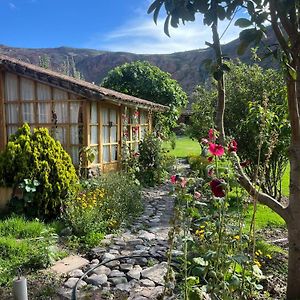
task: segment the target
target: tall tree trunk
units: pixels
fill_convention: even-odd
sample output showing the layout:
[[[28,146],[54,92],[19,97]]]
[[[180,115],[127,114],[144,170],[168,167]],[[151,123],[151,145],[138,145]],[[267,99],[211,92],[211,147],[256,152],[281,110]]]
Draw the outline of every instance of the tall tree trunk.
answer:
[[[287,295],[287,300],[300,300],[300,275],[299,277],[300,269],[300,218],[296,219],[290,220],[292,224],[288,224],[289,253],[288,260],[288,274]]]
[[[289,75],[287,81],[289,113],[290,117],[292,137],[291,138],[291,145],[289,149],[290,167],[290,191],[288,211],[289,215],[287,219],[289,246],[288,276],[287,295],[287,300],[293,300],[300,299],[300,275],[299,277],[300,269],[300,118],[299,114],[300,96],[300,87],[299,83],[300,75],[300,61],[298,58],[298,53],[293,53],[294,60],[292,65],[297,72],[297,80],[293,80]]]

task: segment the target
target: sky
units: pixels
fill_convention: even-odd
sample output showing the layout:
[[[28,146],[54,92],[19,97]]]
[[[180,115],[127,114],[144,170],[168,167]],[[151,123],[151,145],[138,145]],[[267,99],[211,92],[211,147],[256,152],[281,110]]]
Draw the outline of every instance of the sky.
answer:
[[[79,48],[86,48],[111,51],[120,51],[147,54],[170,53],[205,48],[205,41],[211,42],[211,31],[209,27],[203,25],[201,16],[199,14],[195,22],[191,22],[170,30],[171,38],[165,35],[163,29],[164,17],[160,15],[157,26],[153,21],[152,15],[147,15],[147,10],[152,1],[149,0],[0,0],[0,44],[14,47],[35,48],[48,48],[64,46]],[[238,37],[239,29],[232,25],[223,37],[221,42],[226,43]],[[220,23],[220,34],[226,28],[228,21]]]

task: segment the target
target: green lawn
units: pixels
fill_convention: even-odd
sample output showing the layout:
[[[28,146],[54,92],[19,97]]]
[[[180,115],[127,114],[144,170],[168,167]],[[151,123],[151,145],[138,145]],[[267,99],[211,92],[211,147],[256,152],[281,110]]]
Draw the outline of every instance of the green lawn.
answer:
[[[186,157],[192,155],[199,155],[201,150],[199,143],[196,141],[192,140],[188,137],[184,136],[185,137],[177,137],[176,142],[176,146],[174,150],[171,147],[171,143],[169,142],[164,142],[163,147],[164,145],[164,148],[170,151],[169,154],[176,157]]]
[[[285,196],[289,196],[289,180],[290,166],[288,165],[285,172],[283,177],[282,180],[282,194]]]
[[[258,203],[257,207],[255,223],[255,228],[258,230],[264,228],[268,226],[275,227],[273,228],[285,226],[285,221],[277,214],[268,207],[264,205]],[[246,232],[248,232],[250,227],[251,222],[253,213],[253,205],[251,205],[248,209],[247,213],[246,214],[246,224],[245,228]]]

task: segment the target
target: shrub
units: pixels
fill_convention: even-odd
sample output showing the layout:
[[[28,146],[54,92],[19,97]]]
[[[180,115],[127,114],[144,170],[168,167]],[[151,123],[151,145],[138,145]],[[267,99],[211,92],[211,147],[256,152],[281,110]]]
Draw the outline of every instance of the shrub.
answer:
[[[31,197],[24,197],[22,205],[23,210],[27,215],[42,217],[53,217],[58,215],[65,199],[70,194],[74,193],[76,190],[77,177],[75,169],[68,154],[64,150],[59,142],[54,140],[49,134],[48,129],[35,129],[31,134],[29,124],[24,124],[15,134],[11,136],[6,148],[0,155],[0,178],[3,184],[8,186],[12,186],[16,188],[27,179],[29,184],[35,181],[38,183],[36,190]],[[25,194],[33,191],[26,189],[26,182],[25,181]]]
[[[191,168],[191,170],[196,171],[198,172],[200,177],[205,178],[207,177],[207,168],[209,164],[209,162],[206,157],[200,156],[191,156],[187,158]]]
[[[72,199],[68,202],[64,216],[65,224],[71,228],[73,234],[79,238],[79,242],[84,243],[87,247],[94,246],[103,238],[104,233],[110,232],[117,229],[122,225],[126,225],[132,222],[133,218],[139,214],[142,208],[140,189],[133,178],[125,173],[114,173],[112,174],[107,174],[94,178],[82,182],[82,191],[79,192],[76,199]]]
[[[143,140],[139,144],[139,154],[140,152],[139,158],[140,170],[138,176],[141,183],[147,186],[153,186],[157,183],[161,183],[166,177],[167,173],[166,154],[162,148],[162,141],[153,134],[152,133],[146,135]]]

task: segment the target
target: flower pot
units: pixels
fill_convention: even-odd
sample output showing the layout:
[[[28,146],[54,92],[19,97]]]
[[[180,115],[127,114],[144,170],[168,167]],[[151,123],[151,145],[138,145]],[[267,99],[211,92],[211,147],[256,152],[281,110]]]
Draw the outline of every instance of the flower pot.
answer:
[[[5,187],[1,186],[0,189],[0,211],[2,211],[6,209],[7,205],[12,197],[13,189],[10,187]]]

